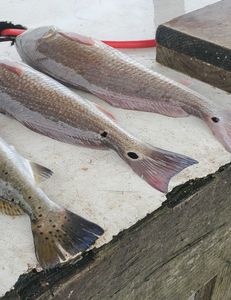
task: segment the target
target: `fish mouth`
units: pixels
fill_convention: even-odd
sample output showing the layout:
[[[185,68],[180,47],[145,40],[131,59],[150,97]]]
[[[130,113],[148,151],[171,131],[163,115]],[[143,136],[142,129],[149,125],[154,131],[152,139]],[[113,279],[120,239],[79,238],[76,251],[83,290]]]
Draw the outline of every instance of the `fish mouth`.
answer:
[[[23,41],[23,36],[22,38],[21,35],[16,38],[16,47],[17,51],[21,58],[23,62],[24,62],[34,68],[37,68],[35,62],[34,63],[32,52],[33,54],[33,49],[28,50],[27,47],[27,45],[25,45],[25,41]],[[30,49],[32,46],[31,44]],[[34,47],[35,49],[37,48],[35,47]]]

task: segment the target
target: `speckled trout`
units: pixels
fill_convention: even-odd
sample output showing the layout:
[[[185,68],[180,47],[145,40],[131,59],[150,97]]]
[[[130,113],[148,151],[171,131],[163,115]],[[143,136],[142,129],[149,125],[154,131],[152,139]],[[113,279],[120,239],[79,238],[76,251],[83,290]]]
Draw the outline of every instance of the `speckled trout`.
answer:
[[[52,171],[45,167],[26,159],[17,152],[13,147],[8,145],[4,140],[0,138],[0,212],[9,215],[20,215],[25,213],[30,217],[34,241],[35,250],[38,261],[43,268],[50,268],[67,261],[90,247],[103,232],[103,229],[97,225],[63,208],[49,199],[47,195],[38,187],[37,183],[43,179],[49,178],[52,174]]]
[[[190,165],[195,164],[196,161],[188,157],[153,147],[142,142],[123,129],[112,119],[110,114],[103,109],[83,99],[61,84],[47,76],[25,65],[4,60],[0,60],[0,110],[5,113],[13,117],[29,128],[35,131],[60,141],[72,144],[79,144],[91,147],[106,148],[111,148],[115,150],[134,171],[151,185],[160,191],[167,192],[169,179],[174,175]]]
[[[218,140],[222,143],[226,150],[231,152],[231,113],[230,109],[225,109],[217,105],[205,97],[193,91],[181,84],[173,81],[157,73],[138,63],[126,55],[117,50],[110,47],[99,41],[73,33],[67,33],[51,26],[47,26],[26,31],[15,39],[18,52],[24,61],[35,68],[69,85],[86,90],[105,100],[113,106],[130,109],[158,113],[164,115],[174,117],[185,117],[191,114],[204,120],[210,128]]]

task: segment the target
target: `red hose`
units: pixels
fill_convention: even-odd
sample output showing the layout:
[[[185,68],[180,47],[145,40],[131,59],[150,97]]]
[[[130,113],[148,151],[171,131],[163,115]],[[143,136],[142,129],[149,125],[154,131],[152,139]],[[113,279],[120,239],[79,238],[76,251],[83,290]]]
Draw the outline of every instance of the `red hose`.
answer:
[[[26,30],[24,29],[5,29],[1,31],[0,34],[2,36],[17,36],[21,34]]]
[[[143,48],[154,47],[156,46],[156,42],[155,39],[151,39],[153,40],[144,40],[126,41],[102,41],[106,44],[114,48]]]
[[[126,41],[102,41],[106,44],[114,48],[142,48],[155,47],[156,45],[156,40],[154,39],[150,39],[152,40],[144,40]],[[17,36],[21,34],[26,30],[22,29],[5,29],[0,32],[1,37],[2,36]]]

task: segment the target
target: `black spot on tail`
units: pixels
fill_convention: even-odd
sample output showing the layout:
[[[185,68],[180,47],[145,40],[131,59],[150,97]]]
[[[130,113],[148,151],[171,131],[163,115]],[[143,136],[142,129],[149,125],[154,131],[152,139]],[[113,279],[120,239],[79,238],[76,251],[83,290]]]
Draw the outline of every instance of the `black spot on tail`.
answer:
[[[218,123],[220,120],[220,119],[216,117],[212,117],[211,119],[214,123]]]
[[[134,160],[139,158],[139,156],[134,152],[128,152],[127,154],[131,159],[135,159]]]
[[[104,132],[101,133],[101,137],[106,138],[108,134],[105,130]]]

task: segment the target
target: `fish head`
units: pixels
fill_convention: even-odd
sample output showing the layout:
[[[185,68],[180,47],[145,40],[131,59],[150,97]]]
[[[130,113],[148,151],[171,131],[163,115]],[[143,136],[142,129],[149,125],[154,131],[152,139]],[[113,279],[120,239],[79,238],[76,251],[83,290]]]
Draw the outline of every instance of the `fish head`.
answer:
[[[40,46],[45,47],[49,45],[49,41],[56,36],[57,32],[57,31],[56,27],[52,26],[43,26],[45,27],[40,27],[33,29],[28,30],[16,37],[16,47],[19,54],[24,61],[30,64],[30,62],[40,58],[39,56],[38,49]]]

